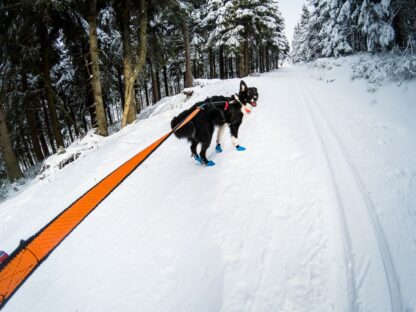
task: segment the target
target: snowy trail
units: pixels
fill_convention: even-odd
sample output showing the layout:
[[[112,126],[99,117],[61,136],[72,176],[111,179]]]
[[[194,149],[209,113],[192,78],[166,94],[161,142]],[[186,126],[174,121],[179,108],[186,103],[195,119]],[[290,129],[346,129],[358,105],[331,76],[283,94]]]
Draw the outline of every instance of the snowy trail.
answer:
[[[350,262],[350,282],[352,287],[351,292],[351,310],[373,310],[380,311],[384,310],[397,311],[403,311],[401,294],[398,279],[390,251],[370,197],[358,173],[352,164],[343,144],[331,125],[325,117],[314,100],[307,85],[307,81],[299,81],[299,90],[303,96],[303,101],[320,139],[330,172],[336,194],[342,220],[345,224],[344,235],[348,237],[345,244],[347,261]],[[369,298],[379,298],[368,308]]]
[[[188,143],[171,138],[114,192],[74,231],[30,278],[7,305],[3,311],[306,311],[402,311],[413,306],[409,294],[416,281],[410,277],[405,285],[400,285],[404,274],[394,265],[397,261],[374,203],[363,180],[342,139],[323,110],[313,91],[312,82],[303,73],[292,68],[284,68],[276,72],[246,79],[247,84],[258,87],[260,96],[258,107],[242,125],[239,142],[248,149],[241,154],[232,148],[228,133],[224,135],[223,154],[215,154],[212,145],[207,156],[218,164],[212,168],[198,168],[191,159]],[[96,153],[80,160],[50,183],[44,182],[0,207],[0,214],[9,220],[6,227],[18,229],[7,241],[17,241],[45,223],[55,211],[43,211],[44,207],[64,208],[68,201],[119,163],[121,154],[123,159],[149,143],[145,138],[159,136],[167,130],[171,118],[184,108],[168,109],[160,105],[157,114],[132,126]],[[229,94],[238,87],[239,80],[229,80],[201,88],[201,98],[211,94]],[[27,215],[21,208],[31,202],[39,202],[38,214]],[[410,249],[401,253],[411,261],[415,256]],[[85,172],[90,176],[80,183],[78,177]],[[0,236],[11,232],[0,228]]]

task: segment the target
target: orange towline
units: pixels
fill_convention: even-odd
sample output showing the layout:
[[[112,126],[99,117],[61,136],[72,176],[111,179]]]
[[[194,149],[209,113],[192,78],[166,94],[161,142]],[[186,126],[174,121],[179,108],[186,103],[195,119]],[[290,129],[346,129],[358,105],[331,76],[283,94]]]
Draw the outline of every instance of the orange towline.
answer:
[[[166,140],[176,131],[193,119],[200,109],[196,108],[185,120],[172,130],[124,163],[99,182],[68,207],[37,233],[26,241],[22,241],[20,245],[7,259],[0,267],[0,310],[25,281],[36,269],[69,234],[106,198]]]

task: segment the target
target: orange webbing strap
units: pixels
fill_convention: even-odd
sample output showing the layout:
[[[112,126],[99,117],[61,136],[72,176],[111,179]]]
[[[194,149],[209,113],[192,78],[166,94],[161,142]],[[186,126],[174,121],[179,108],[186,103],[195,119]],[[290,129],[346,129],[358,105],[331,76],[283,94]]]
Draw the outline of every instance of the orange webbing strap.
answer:
[[[70,233],[114,190],[141,164],[174,132],[182,127],[194,117],[201,110],[197,107],[186,119],[171,131],[137,154],[107,176],[78,199],[62,212],[53,220],[36,234],[26,241],[21,242],[20,246],[8,257],[5,263],[0,266],[0,310],[4,305],[31,274]]]

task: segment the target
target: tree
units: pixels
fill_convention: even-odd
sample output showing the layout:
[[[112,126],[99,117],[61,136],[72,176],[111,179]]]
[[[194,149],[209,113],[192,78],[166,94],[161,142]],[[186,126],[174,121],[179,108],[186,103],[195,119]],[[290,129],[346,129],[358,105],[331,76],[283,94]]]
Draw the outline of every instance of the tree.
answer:
[[[185,51],[185,87],[188,88],[193,87],[192,63],[191,56],[190,37],[187,19],[185,18],[182,23],[182,31],[184,43]]]
[[[139,5],[140,25],[140,29],[138,51],[138,56],[136,61],[134,65],[132,65],[131,75],[130,75],[128,80],[125,80],[125,96],[128,95],[134,96],[133,95],[134,86],[138,76],[141,72],[145,64],[146,57],[147,51],[147,40],[146,36],[147,30],[147,15],[146,0],[140,0]],[[129,103],[127,98],[125,98],[125,105],[123,115],[122,123],[122,127],[126,126],[129,123],[136,119],[136,115],[132,116],[129,110],[134,110],[133,103],[134,103],[132,99]]]
[[[322,10],[325,15],[320,35],[322,39],[322,55],[327,57],[334,56],[336,57],[349,54],[353,51],[348,41],[347,31],[350,30],[348,8],[349,8],[348,1],[343,4],[341,0],[328,0],[323,2],[326,9]]]
[[[294,35],[292,43],[292,58],[294,62],[307,61],[310,54],[308,50],[309,50],[309,33],[310,13],[308,8],[305,4],[302,9],[302,13],[300,22],[296,26],[294,31]]]
[[[358,19],[358,26],[360,27],[360,31],[365,35],[367,48],[367,52],[373,52],[386,50],[391,48],[394,44],[395,34],[393,27],[391,26],[393,15],[393,9],[390,0],[385,0],[378,3],[368,0],[363,0],[361,6],[360,13]]]
[[[98,128],[98,134],[104,136],[108,136],[107,121],[104,108],[103,100],[102,96],[101,77],[99,66],[99,53],[97,35],[97,0],[89,0],[89,7],[88,22],[89,24],[90,52],[92,75],[91,80],[94,96],[94,102],[96,111]]]
[[[205,7],[202,7],[201,22],[201,26],[206,28],[209,34],[207,45],[208,49],[218,48],[220,57],[220,73],[221,71],[223,53],[228,57],[236,57],[239,76],[246,76],[255,69],[255,62],[259,64],[259,58],[264,67],[270,63],[272,58],[276,60],[274,63],[278,65],[277,58],[287,56],[289,45],[284,33],[284,21],[280,13],[277,1],[273,0],[246,0],[242,1],[230,0],[210,0]],[[259,46],[261,51],[258,51]]]

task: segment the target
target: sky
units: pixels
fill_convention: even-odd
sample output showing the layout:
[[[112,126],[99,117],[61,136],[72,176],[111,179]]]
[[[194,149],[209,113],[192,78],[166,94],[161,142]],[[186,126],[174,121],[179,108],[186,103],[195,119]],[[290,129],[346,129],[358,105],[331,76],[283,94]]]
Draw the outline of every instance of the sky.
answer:
[[[287,37],[290,43],[292,41],[294,28],[300,19],[301,11],[302,7],[305,2],[305,0],[279,0],[279,7],[282,14],[285,20],[286,32]]]

